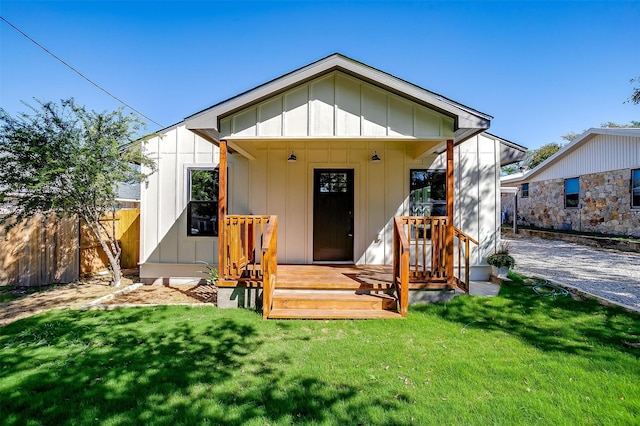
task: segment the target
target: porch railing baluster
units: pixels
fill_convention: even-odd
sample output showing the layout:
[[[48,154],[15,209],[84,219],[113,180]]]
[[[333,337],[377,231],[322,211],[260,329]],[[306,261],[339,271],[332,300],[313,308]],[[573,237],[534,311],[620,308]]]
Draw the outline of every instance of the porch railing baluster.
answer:
[[[467,292],[469,288],[470,252],[470,243],[479,244],[475,240],[454,226],[454,253],[452,259],[447,255],[445,246],[447,227],[447,217],[437,216],[426,217],[416,216],[403,216],[394,218],[394,265],[393,270],[394,284],[399,300],[401,310],[404,302],[402,295],[404,290],[410,287],[428,289],[435,289],[448,288],[447,266],[450,261],[456,267],[452,270],[458,274],[454,278],[459,288]],[[402,278],[406,273],[408,282],[404,283]],[[455,253],[456,245],[459,252]]]

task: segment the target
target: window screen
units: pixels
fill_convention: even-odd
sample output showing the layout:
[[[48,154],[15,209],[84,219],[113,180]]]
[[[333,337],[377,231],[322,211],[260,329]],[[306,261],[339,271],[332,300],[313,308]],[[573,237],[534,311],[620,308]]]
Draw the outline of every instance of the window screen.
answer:
[[[218,211],[218,169],[211,169],[191,168],[189,171],[189,195],[187,223],[187,236],[218,236],[218,231],[217,217]]]
[[[415,216],[446,216],[446,171],[442,170],[410,170],[410,215]]]
[[[565,179],[565,208],[577,208],[579,204],[579,178],[573,178],[569,179]]]

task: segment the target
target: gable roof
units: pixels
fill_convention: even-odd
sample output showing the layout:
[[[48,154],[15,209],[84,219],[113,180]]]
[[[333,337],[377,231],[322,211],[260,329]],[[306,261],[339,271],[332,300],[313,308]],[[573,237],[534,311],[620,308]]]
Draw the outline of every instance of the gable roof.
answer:
[[[527,149],[527,148],[523,146],[503,138],[497,136],[488,132],[482,133],[487,137],[488,137],[496,141],[500,142],[500,167],[515,163],[524,159]]]
[[[556,163],[563,158],[569,155],[581,146],[599,135],[625,136],[632,137],[640,137],[640,129],[634,128],[590,128],[581,135],[563,147],[553,155],[532,169],[525,172],[512,175],[505,176],[501,178],[501,184],[508,184],[524,182],[531,179]]]
[[[294,87],[312,80],[336,70],[340,71],[439,112],[453,118],[455,122],[455,142],[459,143],[489,128],[490,122],[493,117],[401,79],[340,54],[335,53],[240,94],[205,109],[185,118],[186,128],[207,139],[215,142],[219,142],[219,131],[218,126],[219,118],[260,102]]]

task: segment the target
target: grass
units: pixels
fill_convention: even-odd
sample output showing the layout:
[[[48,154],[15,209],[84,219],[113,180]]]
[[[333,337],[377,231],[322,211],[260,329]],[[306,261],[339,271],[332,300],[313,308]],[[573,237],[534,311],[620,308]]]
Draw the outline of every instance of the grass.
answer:
[[[614,425],[637,424],[640,417],[640,350],[634,347],[640,339],[640,316],[593,302],[537,296],[517,278],[515,284],[504,286],[498,298],[459,297],[448,303],[412,307],[406,320],[336,321],[262,321],[257,313],[245,310],[218,310],[214,308],[163,307],[106,311],[52,311],[0,328],[0,423],[5,425],[74,424],[97,423],[107,425],[146,424],[170,425],[179,424],[270,425],[308,424],[329,425],[485,424]]]

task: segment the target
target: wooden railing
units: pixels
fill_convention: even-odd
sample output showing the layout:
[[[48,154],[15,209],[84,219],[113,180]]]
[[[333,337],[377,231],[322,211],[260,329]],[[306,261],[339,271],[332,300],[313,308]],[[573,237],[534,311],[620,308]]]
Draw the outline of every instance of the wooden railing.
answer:
[[[409,287],[417,289],[441,289],[458,287],[467,292],[469,288],[470,253],[470,243],[479,244],[476,240],[454,227],[454,258],[447,258],[445,247],[445,238],[447,218],[440,216],[423,217],[419,216],[402,216],[394,218],[394,241],[393,278],[394,286],[398,296],[399,310],[405,317],[408,304],[408,291]],[[447,276],[447,266],[450,261],[454,266],[454,277]]]
[[[406,237],[410,253],[409,279],[413,281],[420,281],[424,280],[446,282],[446,266],[448,260],[445,255],[445,235],[447,218],[440,216],[402,216],[395,218],[397,231]]]
[[[395,288],[398,300],[399,309],[400,313],[403,317],[407,317],[408,307],[409,273],[410,265],[410,246],[404,228],[402,217],[394,217],[394,223],[393,274],[393,284]]]
[[[261,282],[263,289],[263,317],[267,317],[270,311],[277,277],[277,236],[278,220],[277,216],[229,215],[224,218],[222,245],[222,264],[220,268],[221,281],[245,281]]]
[[[228,280],[236,280],[240,278],[245,278],[260,279],[262,275],[260,264],[260,258],[256,257],[256,253],[261,253],[264,245],[264,235],[271,216],[255,216],[229,215],[224,218],[224,225],[222,231],[224,235],[222,240],[224,245],[221,246],[223,263],[220,267],[221,278]]]
[[[457,286],[467,293],[469,292],[470,272],[470,242],[478,245],[478,241],[474,239],[456,227],[454,230],[454,236],[457,241],[457,273],[456,280]],[[462,252],[464,252],[464,280],[462,280],[462,270],[461,272],[462,264]],[[464,250],[461,249],[464,245]]]
[[[270,313],[273,300],[273,294],[275,289],[277,274],[277,236],[278,220],[277,216],[271,216],[268,223],[264,236],[263,245],[261,255],[261,262],[263,274],[263,318],[267,319]]]

